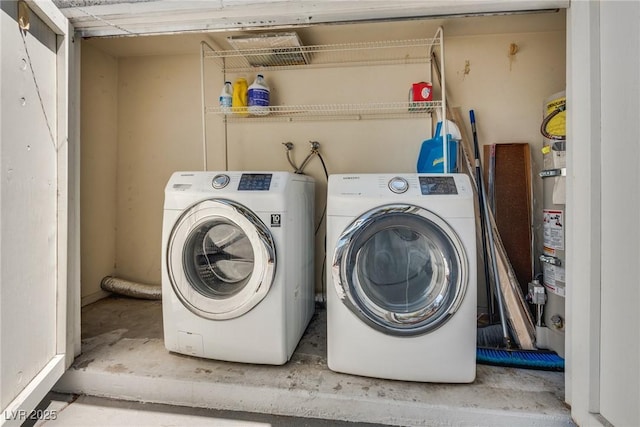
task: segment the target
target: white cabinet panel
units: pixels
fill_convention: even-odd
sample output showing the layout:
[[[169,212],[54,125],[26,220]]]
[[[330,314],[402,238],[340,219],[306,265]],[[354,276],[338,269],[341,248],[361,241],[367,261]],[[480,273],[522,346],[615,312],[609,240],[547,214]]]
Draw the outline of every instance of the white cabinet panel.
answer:
[[[602,130],[601,162],[602,166],[602,239],[601,329],[600,412],[610,423],[619,426],[640,425],[640,349],[638,329],[640,325],[640,289],[638,282],[640,275],[640,191],[640,174],[638,166],[640,160],[640,88],[640,2],[601,2],[601,32]]]
[[[66,91],[67,55],[66,20],[49,1],[34,6],[37,13],[14,1],[2,1],[0,7],[0,223],[0,404],[4,413],[0,423],[4,425],[19,425],[64,371],[66,344],[66,302],[67,160],[67,97],[59,95]]]

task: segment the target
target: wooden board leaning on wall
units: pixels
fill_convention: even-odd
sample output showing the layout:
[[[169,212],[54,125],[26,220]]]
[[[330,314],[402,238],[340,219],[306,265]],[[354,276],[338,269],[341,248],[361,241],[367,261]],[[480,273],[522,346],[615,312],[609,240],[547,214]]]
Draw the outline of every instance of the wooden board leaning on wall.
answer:
[[[483,164],[484,180],[496,222],[501,238],[513,267],[523,293],[528,293],[528,284],[533,277],[532,218],[532,203],[531,156],[529,143],[501,143],[484,146],[484,160]]]

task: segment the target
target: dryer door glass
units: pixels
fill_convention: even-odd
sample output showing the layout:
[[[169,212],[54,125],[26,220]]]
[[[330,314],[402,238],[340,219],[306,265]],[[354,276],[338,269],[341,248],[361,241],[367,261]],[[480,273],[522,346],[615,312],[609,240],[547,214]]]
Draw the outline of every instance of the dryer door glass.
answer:
[[[446,322],[459,306],[467,286],[467,260],[461,241],[445,221],[425,209],[408,205],[393,205],[369,212],[356,220],[339,239],[333,265],[339,265],[339,277],[334,278],[345,303],[367,323],[388,334],[399,335],[418,335],[434,330]]]
[[[171,233],[167,247],[167,272],[176,295],[185,306],[193,312],[203,317],[216,320],[231,319],[242,315],[257,305],[267,294],[274,280],[276,264],[275,244],[269,230],[256,214],[236,202],[220,199],[202,201],[188,210],[178,220]]]

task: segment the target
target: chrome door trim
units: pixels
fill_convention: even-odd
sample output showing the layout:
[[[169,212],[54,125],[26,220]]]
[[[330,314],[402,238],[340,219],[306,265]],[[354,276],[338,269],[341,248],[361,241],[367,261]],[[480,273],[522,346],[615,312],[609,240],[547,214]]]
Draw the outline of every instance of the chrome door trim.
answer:
[[[248,208],[234,201],[225,199],[208,199],[197,203],[186,209],[174,224],[168,240],[166,255],[167,269],[171,285],[176,296],[191,312],[205,318],[215,320],[224,320],[239,317],[254,308],[268,293],[273,283],[276,271],[276,249],[273,237],[267,226]],[[254,256],[254,265],[250,280],[239,293],[228,298],[211,298],[201,294],[189,281],[184,270],[183,259],[184,246],[192,232],[215,218],[228,220],[242,230],[250,241]]]
[[[334,287],[338,297],[345,306],[367,324],[377,330],[386,334],[400,336],[414,336],[431,332],[443,325],[457,312],[464,298],[468,285],[469,276],[467,255],[462,242],[455,230],[442,218],[429,210],[411,204],[389,204],[374,208],[357,217],[340,235],[336,243],[331,267]],[[351,275],[354,266],[348,266],[354,242],[361,233],[382,217],[394,213],[415,215],[425,220],[443,233],[449,241],[454,257],[454,265],[448,267],[458,270],[456,283],[451,284],[454,288],[454,293],[449,299],[448,306],[428,307],[408,313],[398,313],[383,309],[375,304],[367,297],[359,283],[354,284]]]

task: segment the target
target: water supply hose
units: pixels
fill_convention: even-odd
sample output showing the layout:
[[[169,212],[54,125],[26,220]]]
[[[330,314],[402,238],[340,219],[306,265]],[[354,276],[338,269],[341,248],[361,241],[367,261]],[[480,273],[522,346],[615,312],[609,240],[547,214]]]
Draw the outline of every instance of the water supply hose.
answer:
[[[303,173],[304,169],[307,165],[309,162],[314,156],[319,154],[319,146],[320,146],[319,142],[315,141],[310,141],[311,147],[311,151],[304,160],[301,165],[297,173]]]
[[[550,121],[556,116],[567,109],[565,104],[561,104],[543,119],[540,130],[541,134],[547,139],[557,141],[561,141],[566,139],[566,135],[554,135],[548,132],[547,127]]]
[[[311,150],[310,152],[303,161],[299,168],[292,159],[290,153],[294,147],[294,143],[290,142],[283,143],[286,153],[287,160],[288,162],[294,170],[294,173],[299,174],[303,174],[305,168],[314,156],[319,155],[319,151],[320,143],[316,141],[310,141],[311,146]]]
[[[291,158],[290,153],[293,149],[295,145],[291,142],[284,142],[286,143],[282,143],[285,148],[286,153],[286,157],[288,162],[294,170],[294,173],[297,173],[298,169],[299,169],[297,165],[295,165],[295,164]]]

